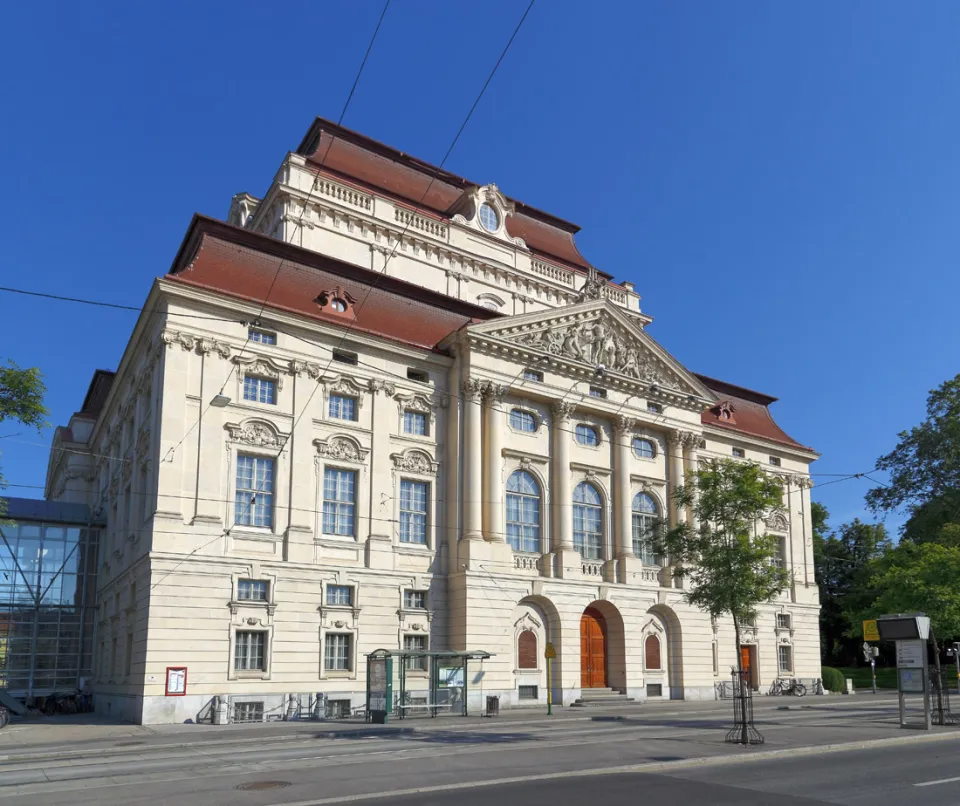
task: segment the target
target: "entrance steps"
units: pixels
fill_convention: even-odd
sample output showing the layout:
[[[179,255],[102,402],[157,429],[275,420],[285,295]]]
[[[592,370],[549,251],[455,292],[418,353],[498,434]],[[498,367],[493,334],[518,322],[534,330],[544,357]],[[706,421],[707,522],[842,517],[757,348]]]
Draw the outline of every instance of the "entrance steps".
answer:
[[[588,707],[615,706],[634,702],[634,699],[629,697],[615,689],[611,688],[585,688],[581,690],[581,697],[572,704],[573,707]]]

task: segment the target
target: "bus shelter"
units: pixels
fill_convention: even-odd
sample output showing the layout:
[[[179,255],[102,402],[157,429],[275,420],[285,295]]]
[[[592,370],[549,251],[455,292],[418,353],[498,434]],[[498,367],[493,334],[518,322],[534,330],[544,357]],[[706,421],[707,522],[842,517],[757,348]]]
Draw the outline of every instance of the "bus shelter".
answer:
[[[401,719],[416,715],[428,715],[435,718],[438,714],[468,715],[468,701],[471,661],[478,664],[482,673],[482,661],[493,656],[482,650],[460,652],[451,650],[379,649],[367,655],[367,692],[366,705],[367,719],[384,724],[391,714]]]

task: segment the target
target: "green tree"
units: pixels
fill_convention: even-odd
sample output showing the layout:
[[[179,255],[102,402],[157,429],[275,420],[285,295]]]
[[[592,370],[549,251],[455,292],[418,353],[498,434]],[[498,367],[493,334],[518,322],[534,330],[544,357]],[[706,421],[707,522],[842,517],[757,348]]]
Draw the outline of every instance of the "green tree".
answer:
[[[851,603],[851,619],[872,618],[882,614],[924,612],[930,619],[936,671],[935,687],[939,695],[942,678],[940,674],[940,641],[960,638],[960,586],[956,583],[960,576],[960,548],[932,543],[917,544],[902,542],[872,563],[864,585],[864,596],[859,605]]]
[[[7,366],[0,366],[0,424],[9,421],[16,421],[26,426],[35,428],[39,431],[44,427],[47,410],[43,404],[43,397],[46,390],[38,368],[22,369],[10,360]],[[0,498],[0,516],[6,510],[5,502]],[[0,490],[6,486],[0,473]]]
[[[777,562],[780,548],[778,537],[763,532],[764,518],[783,509],[783,491],[779,479],[766,473],[756,465],[725,459],[706,462],[699,470],[687,474],[684,485],[676,489],[675,498],[678,506],[692,508],[696,527],[685,522],[672,529],[661,529],[654,542],[662,555],[672,558],[677,573],[685,579],[685,600],[716,618],[729,614],[733,619],[739,671],[743,672],[740,650],[740,629],[745,620],[755,616],[757,605],[770,601],[787,588],[791,573]]]
[[[814,560],[816,577],[820,592],[821,611],[820,615],[822,658],[838,665],[847,665],[856,661],[859,644],[859,623],[851,622],[851,613],[865,606],[866,577],[871,573],[871,563],[885,552],[892,544],[883,524],[868,524],[856,519],[850,523],[842,525],[836,533],[818,536],[814,531]]]
[[[955,535],[956,530],[950,529],[943,535],[943,527],[960,522],[960,373],[929,393],[927,400],[926,417],[921,424],[899,434],[896,447],[878,460],[877,467],[890,473],[890,484],[869,491],[865,499],[874,512],[906,511],[911,515],[903,531],[904,538],[916,543],[930,542]]]

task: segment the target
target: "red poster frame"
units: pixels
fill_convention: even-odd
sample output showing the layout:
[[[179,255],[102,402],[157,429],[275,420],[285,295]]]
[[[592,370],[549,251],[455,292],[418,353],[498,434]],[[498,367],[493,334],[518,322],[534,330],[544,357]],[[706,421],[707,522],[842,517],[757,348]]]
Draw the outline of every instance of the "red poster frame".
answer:
[[[165,686],[165,696],[185,696],[187,688],[187,667],[166,667]],[[169,687],[170,683],[170,673],[173,671],[183,671],[183,691],[179,692],[171,692]]]

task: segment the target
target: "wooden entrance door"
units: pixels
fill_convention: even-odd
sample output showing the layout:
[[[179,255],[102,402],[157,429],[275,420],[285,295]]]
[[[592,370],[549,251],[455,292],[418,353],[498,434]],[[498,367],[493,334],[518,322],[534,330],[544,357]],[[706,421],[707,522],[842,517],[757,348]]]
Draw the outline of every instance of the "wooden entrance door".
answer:
[[[741,657],[741,666],[743,671],[747,673],[747,679],[751,687],[756,690],[758,687],[758,670],[756,666],[756,646],[752,645],[741,645],[740,649]]]
[[[588,608],[581,617],[581,688],[607,688],[606,657],[606,625],[602,614],[592,608]]]

